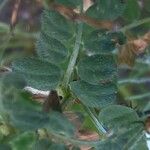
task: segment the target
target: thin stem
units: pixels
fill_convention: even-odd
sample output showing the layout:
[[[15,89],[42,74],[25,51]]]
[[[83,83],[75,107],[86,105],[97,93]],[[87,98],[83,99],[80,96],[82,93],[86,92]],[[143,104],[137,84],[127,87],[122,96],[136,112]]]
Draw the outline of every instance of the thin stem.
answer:
[[[145,23],[150,22],[150,18],[146,18],[139,20],[134,22],[134,23],[127,25],[118,30],[119,31],[124,33],[125,31],[136,27]]]
[[[66,72],[64,76],[63,85],[66,89],[68,86],[69,81],[71,77],[73,71],[76,63],[76,59],[77,60],[80,48],[81,41],[82,35],[83,24],[81,22],[78,26],[78,30],[76,38],[76,40],[72,55],[71,55],[68,67]]]
[[[100,136],[101,138],[101,136],[106,137],[107,132],[105,128],[104,129],[103,125],[97,118],[89,107],[85,106],[83,106],[86,111],[89,115],[92,121],[97,129]]]
[[[118,82],[119,85],[130,84],[142,84],[150,82],[150,78],[136,78],[134,79],[123,79],[119,81]]]
[[[24,32],[20,30],[17,28],[16,27],[13,34],[15,34],[13,35],[21,38],[31,38],[36,39],[39,35],[39,33],[34,33]],[[10,26],[4,23],[0,22],[0,26],[1,30],[0,34],[3,33],[4,35],[4,33],[8,34],[10,31]]]
[[[63,135],[55,133],[52,131],[53,132],[49,132],[50,136],[50,140],[52,135],[53,137],[57,138],[56,139],[60,141],[60,140],[64,142],[68,141],[70,143],[75,146],[82,146],[86,145],[84,146],[97,147],[97,146],[102,144],[106,141],[102,140],[88,141],[75,139],[73,138],[69,138]]]
[[[131,100],[138,100],[150,97],[150,93],[143,93],[145,94],[141,94],[127,97],[124,99]]]

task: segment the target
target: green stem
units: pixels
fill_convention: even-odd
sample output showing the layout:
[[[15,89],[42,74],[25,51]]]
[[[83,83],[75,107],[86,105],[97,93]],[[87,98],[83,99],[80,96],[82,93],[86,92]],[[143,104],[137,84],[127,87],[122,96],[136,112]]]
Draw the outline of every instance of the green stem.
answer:
[[[146,98],[149,98],[150,97],[150,93],[143,93],[145,94],[141,94],[134,96],[136,95],[132,96],[126,97],[127,100],[138,100]]]
[[[76,40],[72,55],[71,55],[68,67],[66,72],[64,76],[63,85],[67,90],[68,84],[70,79],[76,63],[76,59],[77,60],[80,48],[81,41],[82,35],[83,24],[81,22],[78,26],[78,30],[76,38]]]
[[[118,30],[119,31],[124,33],[124,32],[128,30],[136,27],[145,23],[150,22],[150,18],[145,18],[134,22],[131,24],[125,26]]]
[[[99,137],[104,137],[105,138],[107,134],[107,132],[105,128],[104,129],[103,125],[97,118],[89,107],[85,106],[83,106],[86,111],[89,115],[93,123],[98,131],[99,135],[101,136]]]
[[[36,39],[38,37],[39,33],[34,33],[24,32],[20,30],[17,28],[15,28],[14,32],[14,36],[16,36],[22,38],[31,38]],[[1,27],[0,35],[1,33],[4,34],[6,33],[7,35],[10,31],[10,26],[4,23],[0,22],[0,29]]]
[[[59,134],[55,133],[57,134],[53,133],[53,131],[49,133],[50,135],[54,137],[59,141],[63,141],[64,142],[68,141],[70,143],[75,146],[85,146],[96,147],[106,142],[104,141],[106,140],[100,140],[90,141],[80,140],[72,138],[69,138],[63,135]],[[51,141],[51,136],[50,139]]]

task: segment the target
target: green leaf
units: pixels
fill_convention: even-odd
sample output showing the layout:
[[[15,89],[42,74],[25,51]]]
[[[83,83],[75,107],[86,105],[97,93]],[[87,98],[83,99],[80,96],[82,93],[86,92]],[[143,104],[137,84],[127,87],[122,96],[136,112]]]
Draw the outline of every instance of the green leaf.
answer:
[[[136,141],[134,145],[129,148],[131,149],[132,148],[134,150],[149,150],[149,148],[147,146],[146,139],[144,137],[145,136],[140,137],[140,140],[139,137],[137,143]],[[140,136],[140,135],[139,134],[139,136]]]
[[[144,7],[149,13],[150,11],[150,1],[148,0],[144,0]]]
[[[5,144],[0,144],[0,150],[12,150],[10,146]]]
[[[106,140],[102,143],[97,146],[96,149],[97,150],[118,150],[122,149],[127,150],[125,149],[130,150],[148,150],[146,142],[145,136],[143,132],[143,128],[141,128],[141,125],[135,125],[130,128],[123,129],[118,132],[115,132],[114,135],[113,135]]]
[[[64,62],[68,55],[68,47],[69,43],[73,36],[74,30],[74,25],[68,21],[61,15],[57,12],[53,11],[45,10],[42,15],[42,25],[40,37],[38,39],[36,48],[37,46],[36,50],[39,58],[52,63],[55,64],[59,65],[63,62]]]
[[[134,21],[138,19],[139,19],[140,15],[140,7],[138,3],[138,0],[127,0],[126,4],[127,2],[127,4],[126,8],[124,12],[124,19],[130,22]]]
[[[14,87],[13,84],[11,86],[3,85],[0,90],[1,94],[1,98],[0,101],[1,105],[1,109],[0,111],[4,114],[6,114],[7,115],[3,117],[5,117],[9,116],[10,123],[15,127],[17,127],[22,130],[36,130],[36,129],[44,127],[48,122],[49,119],[48,114],[45,113],[41,111],[41,106],[34,101],[33,100],[31,97],[31,95],[25,92],[23,92],[14,85]],[[12,78],[11,80],[13,81],[13,79],[17,82],[15,83],[18,85],[23,82],[20,80],[15,80],[16,77],[17,76],[11,76]],[[7,79],[6,77],[5,80]],[[5,84],[5,81],[4,82]]]
[[[57,12],[55,11],[45,10],[43,13],[41,21],[42,23],[42,27],[41,29],[42,33],[43,33],[48,36],[52,38],[56,39],[61,42],[63,42],[61,43],[67,42],[71,39],[73,35],[72,34],[74,31],[73,24],[71,23],[67,20],[61,15]]]
[[[137,115],[136,111],[128,107],[119,105],[112,105],[102,109],[99,115],[99,119],[103,122],[104,125],[110,128],[117,128],[125,126],[131,124],[129,123],[133,123],[139,119]]]
[[[49,124],[46,126],[49,132],[50,131],[52,133],[56,134],[60,134],[66,136],[66,137],[70,137],[74,136],[75,130],[75,128],[71,122],[62,114],[58,112],[51,112],[49,116]]]
[[[60,70],[57,66],[48,62],[43,61],[35,58],[25,58],[14,62],[12,68],[13,66],[13,71],[14,71],[24,76],[25,80],[27,81],[27,85],[39,89],[46,90],[55,89],[58,84],[59,80],[61,75]]]
[[[104,19],[108,20],[106,19],[114,20],[123,14],[124,8],[125,8],[125,4],[120,1],[121,0],[97,0],[93,6],[88,9],[87,14],[92,17],[98,19]]]
[[[107,140],[103,143],[98,145],[95,149],[96,150],[121,150],[122,149],[122,145],[121,147],[118,143],[116,143],[111,140]]]
[[[49,118],[47,114],[46,114],[39,109],[41,109],[40,106],[33,102],[31,98],[27,96],[24,96],[14,89],[10,89],[9,92],[10,93],[3,93],[2,101],[2,105],[5,112],[6,113],[9,115],[11,124],[20,129],[21,130],[36,130],[36,129],[44,127],[48,122]]]
[[[60,144],[56,143],[55,143],[49,140],[45,139],[41,139],[41,140],[36,141],[35,146],[34,144],[33,150],[67,150],[67,147],[63,144],[58,143]]]
[[[25,131],[30,130],[34,130],[34,131],[40,128],[47,128],[50,133],[55,134],[62,134],[68,137],[73,136],[75,132],[75,128],[74,127],[63,114],[56,112],[50,112],[50,114],[42,112],[41,109],[42,109],[41,106],[34,102],[30,97],[31,96],[23,93],[20,93],[20,89],[19,91],[14,88],[10,88],[12,89],[7,89],[9,90],[5,92],[1,91],[3,94],[1,97],[3,110],[8,114],[10,119],[10,123],[19,129]]]
[[[114,79],[115,75],[116,77],[117,68],[116,63],[113,56],[111,55],[95,55],[87,57],[86,58],[80,61],[78,65],[79,67],[79,75],[81,79],[91,84],[99,84],[102,80],[106,80],[105,81]]]
[[[8,73],[6,74],[2,77],[1,82],[3,86],[7,87],[7,89],[13,87],[18,88],[16,89],[21,89],[25,87],[26,85],[26,83],[23,77],[20,75],[16,73]]]
[[[13,148],[13,150],[27,150],[32,149],[32,148],[34,144],[34,142],[36,138],[34,134],[35,133],[28,132],[24,132],[26,133],[23,133],[19,135],[11,141],[11,144]]]
[[[67,50],[65,46],[59,41],[55,39],[54,39],[47,35],[43,33],[41,33],[40,37],[37,42],[37,48],[36,50],[39,57],[40,58],[44,60],[52,63],[59,64],[64,61],[67,56]]]
[[[115,51],[116,45],[117,42],[119,44],[122,45],[126,42],[126,37],[121,33],[120,32],[116,33],[115,32],[113,33],[106,33],[106,31],[104,30],[96,30],[92,32],[86,36],[85,42],[85,46],[87,53],[94,54],[111,53],[114,49]]]
[[[120,130],[118,133],[117,132],[114,138],[112,136],[112,140],[119,144],[123,149],[136,150],[148,150],[146,141],[145,132],[143,131],[144,129],[143,124],[139,123],[140,124],[136,123],[138,124],[132,124],[128,126],[124,129]]]
[[[79,99],[85,105],[91,107],[95,107],[99,108],[112,104],[116,103],[116,85],[112,83],[105,84],[93,85],[90,84],[86,82],[82,81],[78,81],[76,82],[72,82],[71,84],[71,88],[73,92]]]

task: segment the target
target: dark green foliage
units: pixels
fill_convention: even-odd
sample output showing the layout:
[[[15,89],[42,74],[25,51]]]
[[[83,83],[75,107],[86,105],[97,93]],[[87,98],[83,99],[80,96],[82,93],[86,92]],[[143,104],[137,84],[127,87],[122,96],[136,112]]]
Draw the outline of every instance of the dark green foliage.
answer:
[[[9,95],[8,93],[2,93],[4,94],[2,98],[2,104],[5,111],[5,113],[7,113],[9,114],[11,119],[11,123],[15,126],[16,126],[22,130],[34,130],[40,128],[44,126],[48,123],[48,115],[44,113],[41,112],[37,106],[36,108],[36,106],[28,96],[22,96],[24,95],[17,93],[19,92],[14,89],[9,89],[12,91],[9,91]],[[10,94],[10,92],[12,92],[12,94]]]
[[[69,123],[67,119],[61,114],[56,112],[52,112],[49,114],[42,112],[42,110],[41,106],[34,102],[31,98],[29,94],[24,93],[20,93],[20,90],[12,86],[13,87],[8,87],[7,90],[7,92],[5,88],[0,89],[3,94],[1,97],[1,101],[2,101],[1,105],[2,105],[5,112],[9,114],[10,118],[12,124],[17,127],[21,130],[26,130],[24,131],[31,130],[37,130],[37,129],[45,127],[52,132],[59,134],[63,134],[67,136],[72,136],[74,133],[74,128],[71,123]],[[21,81],[17,81],[16,83],[18,86]],[[5,79],[4,82],[5,84]]]
[[[139,19],[140,15],[140,7],[138,3],[138,0],[127,0],[127,4],[126,8],[124,12],[124,17],[127,21],[131,22],[136,20]]]
[[[96,30],[92,32],[86,37],[85,43],[85,47],[87,51],[87,53],[98,54],[106,53],[110,53],[115,49],[116,43],[120,44],[121,45],[125,43],[126,41],[126,37],[121,33],[120,32],[116,33],[115,32],[113,33],[106,33],[106,31],[102,30]]]
[[[23,77],[24,76],[19,75],[15,73],[8,73],[4,75],[1,80],[2,82],[1,83],[3,87],[7,87],[8,89],[12,87],[15,87],[17,89],[24,88],[26,85],[26,83]]]
[[[42,25],[41,32],[48,36],[49,37],[56,39],[64,44],[64,42],[68,42],[72,36],[73,31],[74,33],[74,27],[73,29],[74,25],[71,22],[67,21],[64,17],[57,12],[53,11],[45,10],[43,13],[41,21],[42,21]]]
[[[57,134],[61,134],[67,137],[73,137],[75,132],[75,128],[74,127],[63,114],[56,112],[51,112],[49,118],[49,122],[46,126],[46,127],[49,131],[54,133]]]
[[[73,7],[81,6],[82,2],[82,0],[73,0],[75,1],[71,0],[55,0],[58,2],[65,5],[65,6],[69,6],[75,8]]]
[[[71,83],[71,87],[76,96],[86,105],[90,107],[95,107],[99,108],[112,104],[116,103],[116,87],[113,83],[105,84],[93,85],[83,81],[79,81]]]
[[[86,120],[90,118],[90,125],[96,125],[92,129],[98,132],[103,140],[93,143],[89,141],[88,143],[97,150],[119,150],[124,149],[143,150],[147,150],[145,139],[143,120],[133,108],[139,109],[138,105],[139,103],[134,101],[131,105],[129,101],[123,100],[124,107],[118,104],[117,96],[118,88],[120,88],[125,94],[126,92],[117,84],[118,72],[118,68],[116,60],[117,45],[121,46],[127,42],[126,37],[122,32],[115,32],[97,29],[88,26],[79,21],[75,22],[68,20],[54,10],[44,10],[41,19],[42,24],[40,33],[36,45],[36,56],[19,59],[13,62],[12,67],[13,73],[2,76],[1,81],[0,111],[2,114],[2,121],[6,122],[15,128],[17,132],[14,139],[8,142],[13,149],[17,150],[21,149],[46,150],[68,150],[68,148],[65,144],[71,143],[75,146],[74,149],[78,149],[85,142],[76,139],[76,129],[63,112],[74,107],[74,101],[81,105],[73,111],[78,111],[82,114],[81,116]],[[105,20],[117,20],[120,16],[124,20],[129,22],[134,21],[140,18],[139,6],[136,0],[129,0],[125,2],[120,0],[97,0],[94,4],[86,13],[93,18]],[[37,89],[49,91],[54,90],[63,97],[60,101],[61,112],[50,110],[49,112],[45,112],[42,110],[42,106],[33,99],[32,95],[24,91],[24,86],[30,86]],[[67,6],[80,8],[82,5],[81,0],[74,1],[70,0],[55,0],[57,2]],[[145,105],[147,102],[143,104],[142,111],[148,111],[150,105]],[[37,134],[39,130],[44,130],[44,138]],[[8,147],[4,145],[0,145],[4,149]]]
[[[4,144],[0,144],[0,150],[11,150],[11,147],[7,145]]]
[[[34,144],[33,150],[68,150],[68,148],[63,144],[57,144],[50,141],[46,139],[44,139],[36,141],[35,146]]]
[[[103,109],[102,110],[99,115],[99,117],[103,123],[104,124],[107,126],[112,129],[115,128],[119,128],[124,126],[124,127],[132,123],[135,123],[139,119],[136,112],[132,109],[124,106],[115,105],[111,105],[113,106],[109,106]],[[105,117],[106,116],[108,117]]]
[[[112,55],[107,55],[103,54],[105,55],[95,55],[88,57],[85,58],[79,62],[79,68],[78,73],[79,71],[79,77],[83,80],[91,84],[99,84],[104,81],[108,81],[113,79],[116,74],[117,70],[117,67],[114,59]]]
[[[11,141],[12,148],[18,150],[23,150],[32,149],[32,147],[33,147],[36,140],[36,137],[34,133],[30,132],[25,132],[19,135]]]
[[[64,61],[64,60],[67,55],[67,50],[65,46],[60,42],[58,40],[54,39],[43,33],[42,32],[39,40],[37,43],[37,52],[40,58],[49,62],[58,64]],[[58,61],[55,61],[56,60]]]
[[[144,6],[149,13],[150,11],[150,1],[148,0],[144,0]]]
[[[121,0],[96,0],[96,3],[87,11],[87,15],[88,15],[94,18],[98,19],[102,19],[106,20],[108,19],[112,20],[116,19],[123,14],[123,12],[125,8],[125,3],[122,3]]]
[[[55,65],[45,61],[40,60],[36,58],[25,58],[20,61],[15,61],[13,64],[13,70],[18,73],[25,77],[25,79],[30,87],[31,86],[32,86],[38,89],[48,90],[51,89],[56,88],[56,87],[58,84],[60,77],[60,73],[61,75],[60,69]]]

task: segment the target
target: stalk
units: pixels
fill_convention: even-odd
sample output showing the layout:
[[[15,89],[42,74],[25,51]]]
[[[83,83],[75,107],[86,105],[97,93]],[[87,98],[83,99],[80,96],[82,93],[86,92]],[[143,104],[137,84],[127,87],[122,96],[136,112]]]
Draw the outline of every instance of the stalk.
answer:
[[[94,114],[92,110],[88,107],[87,106],[83,106],[85,110],[88,114],[90,116],[91,120],[95,126],[98,131],[99,136],[102,138],[106,138],[107,136],[107,132],[105,128],[104,129],[103,125],[97,118]]]
[[[134,22],[130,24],[125,26],[118,30],[119,31],[125,33],[125,31],[129,30],[145,23],[146,23],[150,22],[150,16],[149,18],[145,18]]]
[[[66,89],[68,88],[68,84],[70,79],[76,63],[79,53],[81,41],[82,36],[83,24],[81,23],[79,23],[78,28],[76,39],[75,45],[73,51],[72,55],[71,55],[68,67],[66,72],[64,76],[63,83],[64,88]]]

